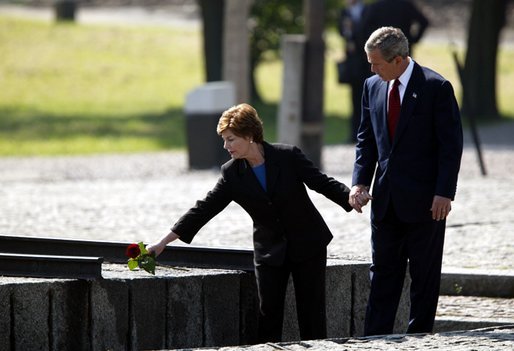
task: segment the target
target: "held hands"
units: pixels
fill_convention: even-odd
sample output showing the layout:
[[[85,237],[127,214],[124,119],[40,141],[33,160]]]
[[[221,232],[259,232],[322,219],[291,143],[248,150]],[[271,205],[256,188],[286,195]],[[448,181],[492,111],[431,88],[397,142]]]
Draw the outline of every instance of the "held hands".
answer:
[[[374,198],[368,193],[369,187],[362,185],[354,185],[351,189],[349,196],[349,203],[357,212],[362,213],[362,209],[369,201]]]
[[[362,208],[373,198],[368,191],[369,187],[361,185],[354,185],[351,189],[349,197],[349,203],[357,212],[362,213]],[[431,209],[433,221],[434,220],[438,221],[446,219],[449,214],[451,210],[451,199],[441,196],[435,194],[433,201]]]

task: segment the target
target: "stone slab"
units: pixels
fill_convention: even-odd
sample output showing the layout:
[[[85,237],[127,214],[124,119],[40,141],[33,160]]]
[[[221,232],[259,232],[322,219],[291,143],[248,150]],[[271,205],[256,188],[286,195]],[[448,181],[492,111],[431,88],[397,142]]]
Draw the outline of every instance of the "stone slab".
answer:
[[[49,310],[50,332],[51,338],[49,348],[52,350],[66,350],[87,351],[91,350],[90,333],[89,298],[89,283],[84,280],[56,280],[50,286],[49,293],[50,303]]]
[[[215,345],[220,346],[239,345],[239,321],[240,315],[239,310],[240,278],[241,272],[234,271],[214,276],[210,275],[204,276],[202,280],[204,339],[205,343],[204,346],[211,346]]]
[[[203,317],[202,294],[202,280],[201,276],[193,276],[189,277],[179,277],[167,280],[168,291],[167,304],[167,321],[168,325],[167,340],[167,344],[169,348],[200,347],[204,345],[203,332]]]
[[[41,283],[18,284],[12,286],[12,291],[11,336],[12,334],[11,345],[16,350],[22,350],[26,351],[37,350],[46,350],[51,342],[49,335],[50,326],[49,325],[49,295],[50,283],[41,282]]]
[[[129,292],[126,282],[122,280],[105,279],[92,281],[90,285],[90,297],[91,329],[91,342],[93,351],[114,350],[124,350],[129,342],[129,313],[128,309],[129,303]]]
[[[13,312],[12,305],[12,287],[9,285],[0,284],[0,315],[5,317],[0,318],[0,344],[7,349],[11,349],[14,347],[11,343],[11,315]]]
[[[167,282],[162,279],[136,279],[128,281],[129,293],[129,316],[130,344],[133,350],[142,349],[161,349],[166,347],[166,339],[167,317],[166,313],[167,307]]]
[[[467,269],[455,269],[453,270],[445,270],[442,275],[440,291],[441,295],[485,296],[491,297],[514,298],[514,272],[509,270],[489,270]]]

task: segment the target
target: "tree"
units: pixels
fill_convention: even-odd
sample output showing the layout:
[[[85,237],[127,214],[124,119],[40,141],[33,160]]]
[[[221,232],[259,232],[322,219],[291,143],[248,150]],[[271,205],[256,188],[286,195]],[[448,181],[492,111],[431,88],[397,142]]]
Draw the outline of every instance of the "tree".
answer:
[[[462,82],[463,90],[463,113],[485,119],[499,119],[499,115],[496,98],[496,80],[497,56],[499,41],[499,37],[502,29],[506,23],[506,18],[507,0],[473,0],[472,4],[468,35],[467,50],[463,72]]]
[[[261,100],[257,87],[255,77],[256,67],[268,57],[275,58],[279,55],[281,37],[285,34],[298,34],[303,33],[305,22],[303,11],[303,1],[295,0],[283,0],[279,1],[271,0],[255,0],[250,13],[250,79],[252,100],[257,101]],[[335,25],[335,19],[339,12],[340,0],[328,0],[326,3],[326,20],[327,26]]]
[[[201,10],[203,29],[203,40],[205,72],[206,76],[205,78],[207,82],[222,80],[223,64],[223,42],[224,0],[198,0],[198,4]]]
[[[255,0],[250,12],[249,26],[250,34],[250,73],[251,96],[253,101],[261,101],[260,95],[257,88],[255,77],[256,67],[268,57],[275,58],[279,55],[280,41],[283,34],[297,34],[302,33],[304,28],[303,1],[293,0]],[[204,46],[204,54],[206,74],[206,81],[213,81],[222,79],[223,21],[224,0],[197,0],[202,14]],[[335,18],[337,17],[340,4],[340,0],[328,0],[326,5],[327,19],[327,25],[335,25]]]
[[[262,101],[256,85],[255,72],[257,67],[264,59],[266,53],[276,58],[280,45],[280,41],[283,34],[297,34],[301,33],[303,29],[304,21],[302,14],[302,1],[294,0],[275,1],[263,0],[255,0],[250,13],[250,82],[251,96],[253,101]]]

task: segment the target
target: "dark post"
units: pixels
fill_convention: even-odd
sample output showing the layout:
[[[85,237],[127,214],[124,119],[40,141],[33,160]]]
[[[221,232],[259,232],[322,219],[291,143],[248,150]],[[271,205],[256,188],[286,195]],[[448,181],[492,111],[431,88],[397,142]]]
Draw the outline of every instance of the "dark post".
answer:
[[[221,81],[222,79],[223,65],[223,32],[224,4],[224,0],[198,0],[198,3],[201,9],[203,29],[203,43],[205,64],[206,78],[206,82]]]
[[[464,113],[464,115],[468,117],[472,137],[475,147],[480,168],[482,176],[486,176],[487,174],[481,150],[481,146],[476,125],[475,116],[472,110]],[[469,100],[469,94],[466,94],[466,90],[464,88],[464,69],[458,58],[455,48],[453,48],[452,52],[452,56],[454,60],[461,83],[463,90],[463,105],[467,104]]]
[[[308,158],[312,160],[315,165],[321,168],[321,152],[323,140],[323,126],[324,72],[324,51],[325,47],[322,35],[324,27],[325,2],[317,0],[304,0],[304,14],[306,22],[305,27],[306,40],[304,82],[301,145],[302,149]]]
[[[75,21],[77,9],[78,5],[76,0],[58,0],[54,3],[55,19],[58,21],[69,21],[71,22]]]

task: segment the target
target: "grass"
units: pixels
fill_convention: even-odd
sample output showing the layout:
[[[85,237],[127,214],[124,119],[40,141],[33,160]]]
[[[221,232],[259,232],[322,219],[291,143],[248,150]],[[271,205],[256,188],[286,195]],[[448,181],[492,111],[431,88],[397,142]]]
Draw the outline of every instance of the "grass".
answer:
[[[144,151],[183,147],[185,143],[183,114],[182,107],[186,92],[201,84],[202,78],[200,56],[195,54],[201,51],[198,33],[177,29],[100,26],[87,26],[49,23],[5,18],[0,18],[0,74],[3,86],[0,95],[0,155],[63,154],[107,152]]]
[[[80,154],[111,152],[137,152],[181,148],[185,146],[185,119],[183,108],[186,94],[203,83],[203,64],[200,33],[198,28],[141,27],[102,25],[82,25],[21,19],[0,15],[0,156],[29,155]],[[336,84],[335,62],[341,55],[341,41],[335,32],[327,32],[327,43],[325,87],[325,144],[342,143],[347,139],[350,109],[350,92],[347,86]],[[258,68],[258,83],[265,102],[256,106],[264,120],[266,138],[272,142],[276,137],[275,119],[281,88],[282,64],[277,60],[269,60]],[[415,58],[422,64],[429,65],[452,81],[459,96],[460,88],[449,52],[444,45],[422,44],[416,49]],[[514,116],[514,91],[508,87],[514,76],[514,49],[503,48],[499,56],[499,106],[503,115]]]

